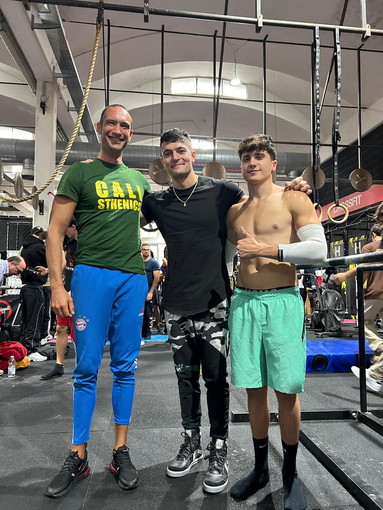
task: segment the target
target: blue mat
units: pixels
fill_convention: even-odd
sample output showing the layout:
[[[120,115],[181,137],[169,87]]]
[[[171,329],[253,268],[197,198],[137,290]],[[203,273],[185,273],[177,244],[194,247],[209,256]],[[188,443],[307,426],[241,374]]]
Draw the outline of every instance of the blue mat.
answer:
[[[331,372],[338,373],[351,371],[351,366],[355,365],[359,366],[359,353],[358,340],[310,340],[306,341],[307,349],[306,373]],[[169,336],[165,335],[153,334],[150,340],[145,340],[145,342],[158,341],[166,342]],[[373,353],[369,347],[367,342],[365,342],[366,361],[368,367]]]
[[[165,334],[162,335],[158,334],[152,334],[151,339],[147,340],[143,339],[145,342],[156,341],[166,341],[168,340],[168,336]]]
[[[311,340],[307,342],[307,354],[306,373],[331,372],[350,372],[352,365],[359,366],[359,353],[358,340]],[[368,367],[373,353],[369,347],[367,342],[365,342],[366,362]]]

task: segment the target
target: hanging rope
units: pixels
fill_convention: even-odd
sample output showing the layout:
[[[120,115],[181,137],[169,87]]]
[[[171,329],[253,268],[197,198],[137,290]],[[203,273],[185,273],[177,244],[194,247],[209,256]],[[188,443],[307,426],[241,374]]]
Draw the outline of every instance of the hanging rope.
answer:
[[[96,34],[93,49],[90,67],[88,73],[88,77],[82,101],[76,122],[66,148],[57,167],[45,184],[44,184],[34,192],[27,196],[19,198],[15,198],[5,194],[0,194],[0,201],[3,201],[15,203],[20,203],[34,198],[44,191],[55,179],[64,165],[68,155],[71,149],[77,134],[87,102],[90,90],[92,79],[97,57],[97,53],[100,41],[101,29],[103,25],[103,13],[104,9],[103,4],[103,0],[100,1],[96,25]]]

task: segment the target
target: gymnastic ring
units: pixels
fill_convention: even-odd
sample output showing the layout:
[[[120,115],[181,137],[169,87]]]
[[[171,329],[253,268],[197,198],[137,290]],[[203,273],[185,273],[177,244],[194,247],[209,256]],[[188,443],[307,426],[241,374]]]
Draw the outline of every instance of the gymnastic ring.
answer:
[[[323,217],[322,210],[322,206],[317,202],[316,202],[312,205],[314,205],[315,210],[319,210],[319,215],[318,217],[321,222],[322,220],[322,215]]]
[[[158,229],[157,225],[153,222],[151,222],[146,225],[146,226],[141,227],[142,229],[143,230],[147,232],[154,232],[158,230]]]
[[[338,204],[337,206],[334,202],[329,208],[327,212],[328,218],[329,218],[331,222],[338,224],[344,223],[347,219],[349,215],[349,211],[347,207],[343,204]],[[343,218],[340,220],[335,220],[331,215],[331,211],[336,207],[338,207],[344,210],[345,213]]]

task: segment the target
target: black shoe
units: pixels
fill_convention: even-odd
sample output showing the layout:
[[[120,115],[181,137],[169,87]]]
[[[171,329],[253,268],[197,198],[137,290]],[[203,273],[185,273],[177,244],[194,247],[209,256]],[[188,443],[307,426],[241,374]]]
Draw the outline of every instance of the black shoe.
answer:
[[[287,476],[282,473],[284,494],[284,510],[307,510],[307,502],[303,490],[302,485],[296,473],[292,476]]]
[[[116,476],[117,482],[119,487],[126,490],[134,489],[138,484],[138,473],[130,458],[129,448],[125,445],[123,445],[113,452],[113,456],[112,461],[109,467],[110,471]]]
[[[169,477],[181,477],[187,474],[194,465],[203,460],[203,456],[200,441],[200,433],[196,430],[191,431],[186,431],[181,434],[184,438],[184,442],[181,446],[178,454],[175,459],[172,460],[168,466],[166,472]]]
[[[268,469],[263,470],[258,472],[254,469],[250,474],[243,478],[239,480],[231,487],[230,492],[231,497],[237,501],[243,501],[255,494],[258,491],[265,487],[269,481],[269,473]]]
[[[81,459],[76,452],[71,451],[59,473],[52,479],[45,493],[46,496],[53,498],[57,498],[62,496],[69,492],[73,487],[74,484],[90,474],[90,469],[87,458],[87,453],[85,450],[85,458]]]
[[[64,373],[64,366],[60,364],[56,363],[55,367],[49,372],[42,376],[41,377],[42,380],[48,380],[54,377],[58,377],[63,375]]]
[[[203,484],[203,489],[209,493],[220,493],[225,489],[228,483],[228,472],[227,449],[227,444],[225,440],[213,439],[212,443],[210,444],[209,465],[204,477]]]

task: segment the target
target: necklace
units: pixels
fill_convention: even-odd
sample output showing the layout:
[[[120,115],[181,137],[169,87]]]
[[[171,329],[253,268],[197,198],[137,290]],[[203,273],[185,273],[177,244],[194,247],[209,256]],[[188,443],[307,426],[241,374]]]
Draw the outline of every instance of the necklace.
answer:
[[[198,178],[191,192],[187,198],[186,200],[183,200],[178,196],[174,187],[172,188],[175,195],[178,200],[183,203],[183,206],[186,207],[186,205],[189,200],[193,194],[196,188],[198,183]]]

